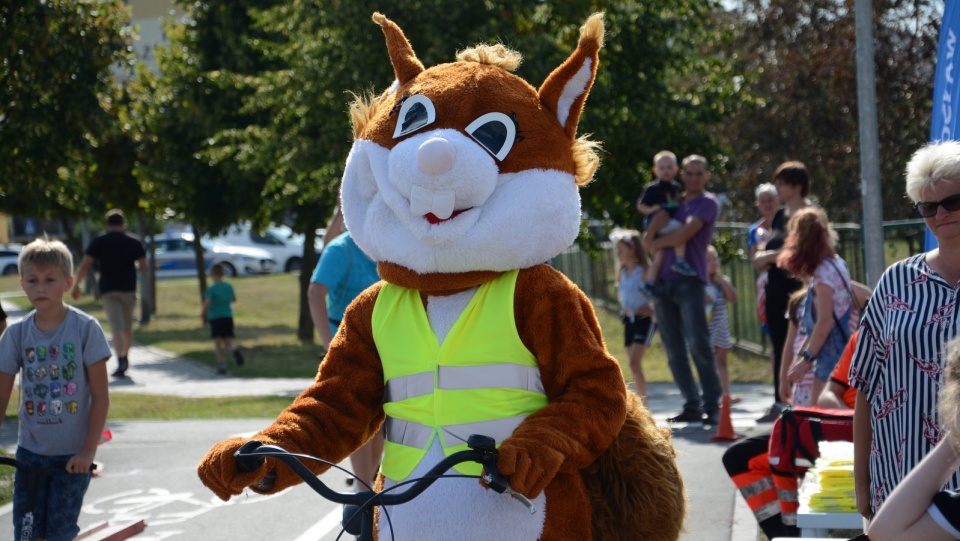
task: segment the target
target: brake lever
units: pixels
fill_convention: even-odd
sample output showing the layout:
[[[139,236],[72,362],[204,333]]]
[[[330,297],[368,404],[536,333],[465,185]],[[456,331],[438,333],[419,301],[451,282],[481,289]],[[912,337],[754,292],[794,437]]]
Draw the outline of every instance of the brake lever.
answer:
[[[499,473],[496,466],[497,452],[495,441],[490,437],[479,435],[471,435],[468,440],[468,446],[475,450],[482,452],[486,457],[481,461],[484,467],[484,471],[481,478],[490,488],[499,493],[509,495],[521,503],[533,514],[537,513],[537,508],[527,497],[511,488],[505,476]]]
[[[481,478],[493,489],[499,493],[508,494],[526,507],[532,515],[538,511],[536,505],[524,495],[516,491],[509,486],[503,476],[499,474],[494,475],[485,471]]]

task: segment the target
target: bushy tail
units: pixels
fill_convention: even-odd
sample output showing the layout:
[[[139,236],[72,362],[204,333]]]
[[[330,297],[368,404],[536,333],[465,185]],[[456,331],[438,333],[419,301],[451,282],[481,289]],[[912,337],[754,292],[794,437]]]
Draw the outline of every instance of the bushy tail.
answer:
[[[610,447],[582,474],[592,505],[593,513],[592,520],[594,541],[638,540],[657,541],[672,541],[678,539],[682,530],[686,507],[686,499],[682,478],[678,467],[669,429],[658,427],[650,413],[632,392],[628,392],[627,418],[619,434]]]

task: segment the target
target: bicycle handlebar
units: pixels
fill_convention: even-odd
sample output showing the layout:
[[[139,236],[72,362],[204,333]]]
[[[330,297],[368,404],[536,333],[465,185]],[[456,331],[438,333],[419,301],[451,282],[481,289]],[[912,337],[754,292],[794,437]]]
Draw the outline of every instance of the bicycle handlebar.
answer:
[[[396,505],[408,502],[422,493],[448,470],[458,464],[466,462],[478,462],[484,467],[484,473],[481,477],[494,491],[511,495],[527,507],[533,515],[537,509],[526,497],[510,488],[506,478],[498,471],[496,466],[497,452],[493,438],[480,435],[471,435],[467,441],[469,449],[459,451],[446,457],[434,466],[421,478],[412,483],[410,487],[398,493],[382,493],[375,496],[378,505]],[[234,455],[239,471],[252,471],[261,467],[267,457],[278,459],[289,467],[315,491],[327,499],[338,504],[362,506],[370,500],[370,493],[342,493],[332,490],[302,463],[300,458],[317,459],[310,456],[291,453],[276,445],[264,445],[256,440],[251,440],[239,448]]]

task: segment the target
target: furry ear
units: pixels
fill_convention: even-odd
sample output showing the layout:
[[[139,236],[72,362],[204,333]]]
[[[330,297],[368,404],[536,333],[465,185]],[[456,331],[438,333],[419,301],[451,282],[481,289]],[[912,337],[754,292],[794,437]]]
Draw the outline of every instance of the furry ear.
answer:
[[[414,78],[420,73],[424,71],[424,67],[417,57],[405,35],[398,25],[379,12],[375,12],[372,17],[374,22],[380,25],[385,36],[388,50],[397,80],[401,86]]]
[[[598,53],[603,44],[604,30],[603,13],[596,13],[589,17],[581,29],[580,38],[577,48],[567,60],[550,74],[539,89],[540,100],[549,110],[555,113],[558,121],[563,125],[568,136],[572,141],[576,136],[577,126],[581,112],[597,71]]]

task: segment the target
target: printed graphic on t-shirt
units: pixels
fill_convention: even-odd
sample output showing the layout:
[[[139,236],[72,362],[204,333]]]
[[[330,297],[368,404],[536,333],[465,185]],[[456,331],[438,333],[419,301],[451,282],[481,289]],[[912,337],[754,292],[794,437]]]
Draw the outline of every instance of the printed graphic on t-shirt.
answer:
[[[60,344],[36,345],[24,348],[24,356],[27,360],[27,365],[22,368],[26,381],[22,382],[22,388],[26,398],[25,407],[28,416],[35,417],[38,424],[61,424],[63,413],[74,414],[78,412],[78,401],[68,399],[78,393],[78,384],[73,381],[78,367],[76,361],[76,344],[69,342]]]

